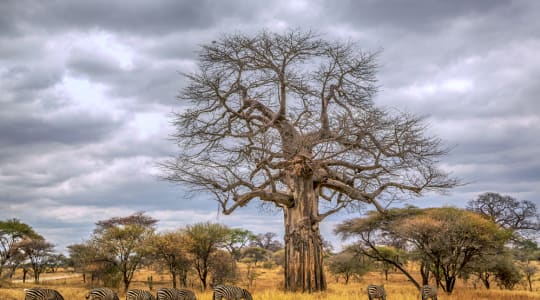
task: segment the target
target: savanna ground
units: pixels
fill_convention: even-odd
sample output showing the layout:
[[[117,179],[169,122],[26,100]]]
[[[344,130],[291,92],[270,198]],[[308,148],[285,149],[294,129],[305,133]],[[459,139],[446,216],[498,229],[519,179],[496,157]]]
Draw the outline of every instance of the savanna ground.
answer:
[[[273,299],[294,300],[348,300],[367,299],[366,288],[368,284],[374,283],[379,284],[384,283],[387,293],[388,300],[406,300],[421,299],[413,285],[409,283],[405,277],[399,274],[390,274],[387,282],[380,273],[374,272],[367,274],[360,280],[352,280],[346,285],[341,281],[337,283],[333,276],[328,275],[328,291],[321,293],[308,294],[294,293],[286,293],[281,290],[282,278],[282,271],[278,266],[271,269],[256,268],[257,275],[250,290],[255,300],[269,300]],[[501,290],[495,287],[490,290],[486,290],[478,284],[476,290],[471,282],[458,282],[453,295],[447,295],[440,291],[439,300],[540,300],[540,276],[537,276],[533,288],[533,292],[526,291],[524,286],[518,285],[513,291]],[[57,289],[63,295],[66,300],[72,300],[85,299],[85,295],[91,286],[82,282],[82,275],[58,272],[49,274],[43,274],[40,286]],[[147,279],[151,274],[153,281],[153,291],[160,287],[170,287],[171,283],[167,273],[159,273],[155,271],[145,270],[137,273],[129,288],[149,289]],[[24,300],[24,288],[36,286],[31,280],[26,283],[2,283],[0,290],[0,300]],[[213,297],[210,289],[203,292],[197,287],[193,287],[198,300],[209,300]],[[247,288],[247,280],[241,281],[237,285]],[[120,289],[119,293],[120,299],[125,299],[125,293]],[[52,279],[64,276],[68,278]],[[195,278],[192,283],[196,285]]]

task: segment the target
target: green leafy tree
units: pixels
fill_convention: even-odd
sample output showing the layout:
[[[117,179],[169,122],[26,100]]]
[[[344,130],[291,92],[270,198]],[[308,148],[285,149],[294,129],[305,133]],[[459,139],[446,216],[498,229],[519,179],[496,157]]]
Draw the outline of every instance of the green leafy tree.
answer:
[[[248,261],[256,266],[260,262],[268,260],[271,256],[272,252],[269,250],[257,247],[247,247],[242,253],[242,260],[244,261]]]
[[[242,250],[246,247],[256,239],[256,237],[251,231],[239,228],[232,228],[227,235],[225,241],[223,245],[231,255],[236,262],[240,259],[242,254]]]
[[[209,273],[212,266],[212,259],[211,261],[212,254],[219,250],[219,248],[223,247],[229,233],[229,228],[220,224],[206,222],[187,226],[184,230],[185,234],[189,237],[190,243],[188,251],[193,255],[195,268],[204,290],[207,288],[208,278]]]
[[[411,206],[401,209],[390,209],[384,214],[380,214],[372,211],[364,218],[351,219],[340,224],[335,228],[335,232],[341,236],[344,240],[350,238],[357,238],[357,242],[350,246],[350,249],[356,253],[367,256],[375,261],[388,264],[393,266],[407,277],[410,282],[419,290],[421,285],[413,274],[407,270],[402,258],[387,255],[386,247],[391,247],[405,249],[407,248],[406,242],[402,239],[392,234],[393,224],[397,224],[410,217],[413,217],[422,213],[421,209]],[[421,268],[421,274],[423,274],[423,269]]]
[[[156,235],[150,240],[151,247],[151,251],[161,264],[165,265],[171,275],[173,284],[173,288],[177,288],[177,278],[181,285],[182,286],[187,286],[187,277],[189,269],[193,267],[193,256],[188,252],[191,241],[189,237],[183,231],[177,231],[162,233]]]
[[[333,256],[328,259],[328,269],[337,279],[340,275],[344,278],[345,284],[348,284],[350,279],[354,277],[359,279],[370,270],[371,266],[370,261],[366,256],[360,255],[356,253],[350,249],[347,249]]]
[[[445,154],[438,139],[427,136],[422,118],[375,107],[372,99],[377,90],[375,54],[361,52],[354,43],[327,42],[314,33],[292,30],[284,33],[261,32],[252,36],[240,34],[226,35],[202,47],[199,53],[199,70],[186,76],[188,82],[179,97],[188,108],[175,115],[175,144],[180,147],[177,157],[163,163],[166,179],[205,189],[214,195],[224,214],[231,214],[237,209],[257,200],[282,210],[284,218],[285,259],[284,282],[285,290],[306,292],[323,291],[327,287],[324,273],[320,223],[328,217],[344,209],[355,210],[366,204],[373,205],[380,211],[384,210],[384,202],[391,201],[402,194],[421,196],[424,191],[445,190],[455,186],[457,182],[437,167],[438,159]]]
[[[96,273],[94,267],[96,254],[96,250],[88,243],[81,243],[69,245],[68,247],[69,258],[71,266],[73,267],[75,272],[83,273],[83,282],[87,283],[86,282],[86,274],[90,273],[92,279]]]
[[[507,256],[503,259],[499,260],[495,266],[494,270],[495,280],[500,288],[511,290],[521,281],[522,275],[519,268],[514,260],[511,256]]]
[[[390,263],[387,262],[391,260],[396,262],[401,265],[406,265],[408,261],[408,256],[406,252],[400,249],[390,246],[379,246],[376,250],[378,254],[385,259],[377,260],[374,267],[379,269],[385,276],[385,280],[389,280],[388,279],[389,272],[396,268]]]
[[[502,229],[495,223],[475,213],[460,209],[449,207],[433,208],[420,210],[415,208],[395,209],[387,216],[370,215],[366,218],[347,221],[338,226],[337,231],[345,236],[356,235],[360,237],[360,241],[357,247],[361,252],[370,255],[376,254],[378,259],[385,261],[395,266],[406,275],[419,288],[419,284],[412,277],[396,260],[383,256],[377,248],[378,244],[398,246],[413,250],[419,254],[421,259],[430,269],[437,283],[448,293],[452,293],[457,278],[473,260],[502,249],[511,236],[511,231]]]
[[[104,286],[111,287],[118,287],[121,280],[121,274],[116,260],[111,254],[106,252],[98,242],[94,240],[90,240],[83,243],[73,244],[68,247],[69,255],[72,265],[77,272],[81,272],[83,276],[83,281],[87,282],[86,274],[90,274],[90,281],[93,285],[95,281],[101,281]]]
[[[209,274],[211,278],[212,286],[220,284],[230,284],[234,283],[237,279],[237,271],[234,264],[235,260],[228,251],[218,250],[211,253],[209,260]]]
[[[272,262],[277,265],[283,267],[284,267],[285,263],[285,253],[284,249],[280,249],[282,250],[278,250],[272,253],[271,258]]]
[[[493,222],[483,219],[480,215],[456,208],[448,208],[427,209],[424,214],[405,220],[400,224],[396,224],[393,230],[416,248],[432,265],[432,271],[437,282],[441,283],[444,290],[449,294],[453,291],[457,277],[470,262],[486,253],[490,253],[502,249],[511,236],[511,231],[503,230]]]
[[[28,259],[29,263],[34,275],[34,282],[39,284],[40,275],[44,272],[48,265],[52,255],[54,251],[54,245],[48,242],[43,239],[26,239],[20,243],[20,247],[23,252]]]
[[[540,271],[534,261],[538,262],[540,255],[540,249],[538,245],[535,241],[531,240],[521,240],[515,245],[514,252],[515,256],[519,262],[519,266],[527,284],[530,291],[533,291],[533,283],[535,275]]]
[[[43,238],[34,231],[32,227],[24,223],[17,219],[13,218],[5,221],[0,221],[0,276],[2,276],[3,270],[8,263],[12,264],[16,263],[13,261],[9,261],[15,256],[16,256],[20,246],[19,243],[26,239],[38,239]]]
[[[155,226],[157,220],[142,213],[136,213],[126,217],[117,217],[97,222],[96,227],[93,234],[92,241],[110,262],[114,264],[121,274],[124,290],[127,291],[136,270],[141,267],[144,260],[149,254],[147,240],[152,237],[155,231]]]

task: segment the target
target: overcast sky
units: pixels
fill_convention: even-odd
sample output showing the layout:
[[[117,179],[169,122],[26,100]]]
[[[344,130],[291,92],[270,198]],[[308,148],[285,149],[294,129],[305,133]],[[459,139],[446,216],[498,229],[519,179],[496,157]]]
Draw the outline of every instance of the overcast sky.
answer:
[[[180,73],[194,70],[198,46],[219,38],[221,34],[235,32],[282,31],[290,28],[311,29],[321,32],[327,40],[353,40],[366,51],[382,51],[378,58],[380,91],[373,100],[378,105],[427,117],[431,133],[441,138],[452,151],[443,161],[443,167],[469,184],[451,191],[448,196],[432,195],[406,202],[420,206],[454,205],[462,207],[481,193],[491,191],[540,204],[540,21],[540,1],[470,1],[423,0],[357,1],[179,1],[175,0],[83,1],[1,0],[0,8],[0,220],[17,217],[65,252],[65,246],[88,239],[96,221],[143,211],[159,220],[158,227],[163,230],[203,221],[221,222],[232,227],[243,227],[258,233],[270,231],[282,232],[282,214],[258,210],[256,203],[227,217],[219,214],[217,204],[210,196],[186,194],[182,187],[158,180],[156,163],[175,153],[176,149],[168,136],[172,131],[170,113],[181,109],[175,97],[185,82]],[[333,241],[331,232],[336,222],[354,216],[342,214],[321,225],[324,237]]]

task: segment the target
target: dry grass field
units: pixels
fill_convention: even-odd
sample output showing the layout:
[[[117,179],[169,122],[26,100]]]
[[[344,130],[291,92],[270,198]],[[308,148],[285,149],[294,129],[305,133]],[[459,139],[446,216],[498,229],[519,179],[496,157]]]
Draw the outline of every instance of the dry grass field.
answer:
[[[281,290],[281,268],[266,269],[256,268],[257,276],[250,290],[255,300],[272,300],[276,299],[291,300],[350,300],[367,299],[365,288],[368,284],[373,283],[379,284],[384,283],[387,293],[388,300],[407,300],[420,299],[419,295],[413,285],[407,282],[404,276],[397,274],[392,274],[387,282],[384,281],[382,275],[378,273],[371,273],[363,277],[361,281],[353,281],[347,285],[338,282],[331,276],[328,280],[328,290],[323,293],[306,294],[296,293],[286,293]],[[450,296],[440,292],[439,300],[540,300],[540,278],[537,278],[534,286],[535,292],[527,292],[523,286],[518,286],[512,291],[500,290],[495,287],[490,290],[486,290],[480,287],[475,290],[470,282],[468,287],[463,282],[459,282],[454,293]],[[83,299],[90,286],[83,283],[82,276],[71,273],[58,273],[54,274],[44,274],[41,286],[57,289],[64,296],[65,300],[74,300]],[[153,271],[145,270],[137,273],[130,288],[137,288],[148,289],[147,280],[148,276],[152,276],[154,290],[160,287],[171,287],[168,274],[160,274]],[[24,284],[18,283],[3,284],[0,288],[0,300],[24,300],[24,294],[23,289],[36,285],[28,282]],[[209,300],[213,297],[211,291],[202,292],[198,287],[194,286],[194,290],[199,300]],[[47,279],[62,276],[72,276],[76,277],[48,280]],[[120,299],[125,299],[124,291],[119,291]],[[247,281],[241,281],[238,285],[247,287]],[[194,277],[191,281],[196,284]]]

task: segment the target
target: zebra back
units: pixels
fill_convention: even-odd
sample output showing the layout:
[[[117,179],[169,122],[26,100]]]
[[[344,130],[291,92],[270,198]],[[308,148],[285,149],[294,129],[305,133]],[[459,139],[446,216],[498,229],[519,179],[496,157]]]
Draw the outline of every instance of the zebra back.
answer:
[[[426,300],[430,298],[433,300],[437,300],[437,291],[436,287],[431,286],[427,285],[423,285],[421,288],[421,296],[422,300]]]
[[[24,289],[25,295],[25,300],[64,300],[63,296],[57,291],[53,289],[39,288],[31,288],[29,289]]]
[[[194,293],[190,290],[186,289],[164,288],[160,288],[157,292],[157,300],[196,300],[196,297]]]
[[[112,289],[108,288],[95,288],[91,290],[90,290],[86,296],[86,300],[119,300],[119,298],[117,294]]]
[[[238,299],[252,300],[252,296],[248,290],[239,287],[233,286],[231,286],[217,285],[213,290],[213,300],[220,300],[223,298],[231,300],[240,300]]]
[[[126,294],[126,300],[155,300],[154,296],[149,291],[137,289],[131,289],[133,290],[129,290]]]
[[[385,289],[383,285],[373,285],[373,284],[368,286],[367,291],[368,296],[369,300],[377,299],[386,300],[386,293]]]

